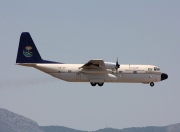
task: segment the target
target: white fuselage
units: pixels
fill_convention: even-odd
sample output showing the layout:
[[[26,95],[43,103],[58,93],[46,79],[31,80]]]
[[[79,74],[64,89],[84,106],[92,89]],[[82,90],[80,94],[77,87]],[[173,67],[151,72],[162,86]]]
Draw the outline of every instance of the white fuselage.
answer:
[[[26,66],[30,66],[35,68],[62,80],[70,82],[94,82],[98,83],[111,82],[120,82],[139,83],[144,83],[157,82],[161,81],[161,73],[159,69],[158,71],[154,69],[157,66],[149,65],[126,65],[121,64],[119,69],[118,67],[117,71],[116,69],[108,69],[84,68],[80,68],[84,65],[82,64],[34,64],[30,63],[32,64],[22,64],[20,65]]]
[[[64,64],[60,62],[56,62],[42,59],[30,35],[30,33],[26,32],[22,32],[20,38],[17,56],[16,60],[16,64],[33,67],[44,72],[62,80],[70,82],[91,82],[89,83],[93,86],[99,85],[97,86],[103,86],[104,82],[117,82],[138,83],[150,83],[150,86],[154,86],[154,82],[158,82],[164,80],[168,78],[168,75],[165,73],[161,73],[159,68],[155,66],[151,65],[123,65],[118,63],[118,57],[116,63],[110,62],[106,62],[105,63],[103,59],[92,59],[87,62],[88,63],[82,64]]]

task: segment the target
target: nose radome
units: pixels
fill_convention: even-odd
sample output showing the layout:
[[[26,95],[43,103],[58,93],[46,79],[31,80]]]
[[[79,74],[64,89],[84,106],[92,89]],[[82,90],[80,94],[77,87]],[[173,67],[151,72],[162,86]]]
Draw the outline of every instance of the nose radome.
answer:
[[[168,77],[169,76],[165,73],[162,73],[161,76],[161,81],[167,79]]]

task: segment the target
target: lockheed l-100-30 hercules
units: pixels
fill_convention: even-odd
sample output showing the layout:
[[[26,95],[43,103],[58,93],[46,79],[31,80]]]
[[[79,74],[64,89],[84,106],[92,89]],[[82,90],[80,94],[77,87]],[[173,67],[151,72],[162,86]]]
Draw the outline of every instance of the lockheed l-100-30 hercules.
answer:
[[[94,86],[98,85],[102,87],[105,82],[118,83],[119,82],[130,83],[139,83],[150,84],[150,86],[154,86],[154,82],[158,82],[164,80],[168,78],[168,76],[166,73],[162,73],[158,67],[153,65],[142,65],[122,64],[120,65],[117,59],[116,63],[110,62],[104,62],[104,60],[100,59],[93,59],[84,64],[67,64],[59,62],[50,61],[42,59],[29,33],[27,32],[23,32],[20,37],[18,53],[17,54],[16,64],[24,66],[33,67],[50,75],[59,79],[70,82],[90,82],[91,85]]]

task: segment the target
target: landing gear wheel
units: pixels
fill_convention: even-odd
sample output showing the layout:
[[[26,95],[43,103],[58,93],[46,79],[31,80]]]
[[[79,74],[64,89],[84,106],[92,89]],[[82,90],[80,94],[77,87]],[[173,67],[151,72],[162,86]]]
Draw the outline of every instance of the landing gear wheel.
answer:
[[[96,86],[96,83],[92,82],[90,83],[92,86]]]
[[[98,83],[98,86],[103,86],[104,83]]]
[[[153,81],[152,83],[151,81],[150,86],[153,87],[154,85]]]

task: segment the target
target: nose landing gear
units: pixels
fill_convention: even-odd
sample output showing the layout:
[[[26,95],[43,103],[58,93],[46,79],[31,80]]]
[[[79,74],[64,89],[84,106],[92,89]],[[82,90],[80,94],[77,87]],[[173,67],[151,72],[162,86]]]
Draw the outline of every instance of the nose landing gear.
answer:
[[[152,88],[154,86],[154,82],[151,82],[150,85]]]

